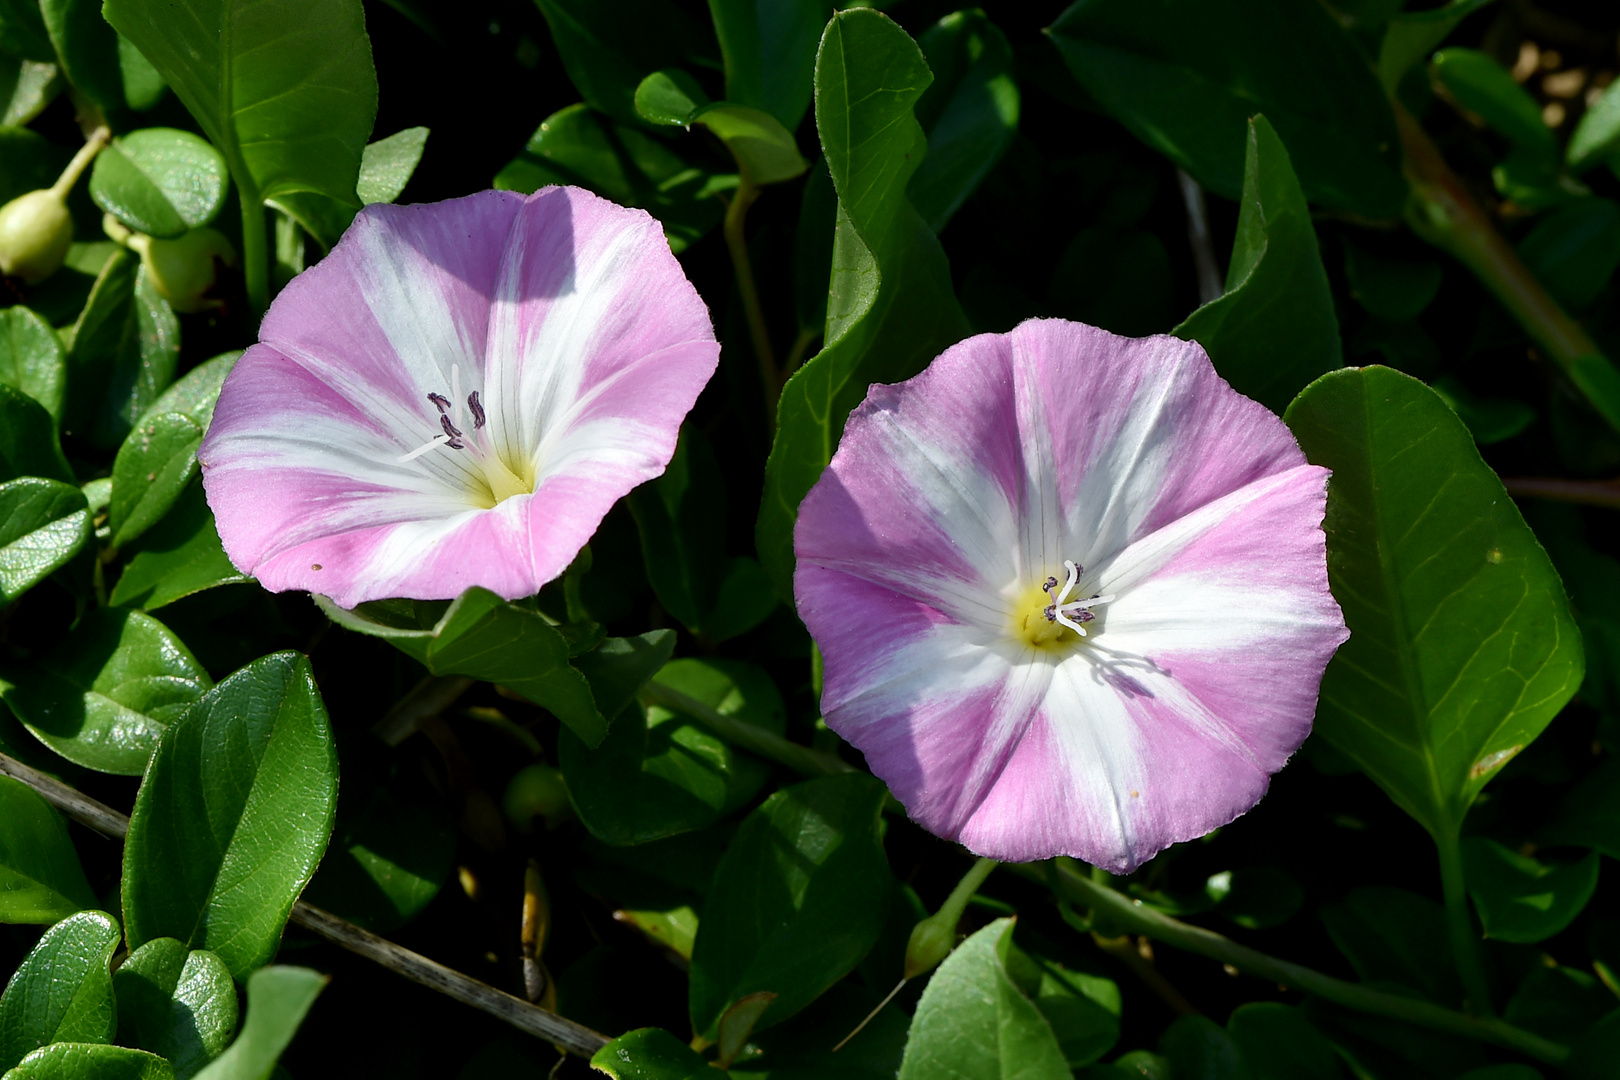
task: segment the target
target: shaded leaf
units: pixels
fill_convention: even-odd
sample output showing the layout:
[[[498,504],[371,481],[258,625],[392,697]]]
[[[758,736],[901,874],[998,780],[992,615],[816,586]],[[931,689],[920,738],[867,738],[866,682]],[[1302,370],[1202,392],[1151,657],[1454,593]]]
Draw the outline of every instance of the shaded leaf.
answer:
[[[654,1028],[644,1028],[632,1031],[611,1041],[592,1057],[591,1064],[595,1069],[617,1080],[706,1080],[719,1074],[698,1054],[667,1031]]]
[[[326,986],[328,977],[304,967],[273,966],[254,971],[246,980],[247,1010],[240,1034],[224,1053],[196,1075],[201,1080],[267,1080],[276,1069],[277,1060],[290,1042],[315,999]]]
[[[119,1038],[124,1043],[156,1054],[169,1061],[180,1080],[186,1080],[225,1049],[236,1029],[238,1000],[231,973],[215,953],[190,950],[173,938],[158,938],[138,948],[113,975],[118,1010]]]
[[[66,354],[59,337],[47,322],[28,308],[18,305],[0,311],[0,383],[28,396],[44,408],[54,420],[60,421],[64,402],[66,374]],[[15,422],[8,415],[7,426]]]
[[[113,465],[113,485],[109,510],[112,545],[119,548],[141,535],[164,516],[199,472],[196,454],[204,434],[204,428],[182,413],[163,412],[144,415],[119,449]]]
[[[797,129],[811,100],[817,44],[834,7],[829,0],[774,0],[762,4],[754,0],[712,0],[709,5],[724,62],[727,100],[768,111],[790,132]]]
[[[198,592],[221,585],[250,582],[253,578],[236,570],[225,553],[200,483],[194,483],[181,492],[173,507],[156,526],[142,536],[138,551],[124,569],[108,600],[111,605],[137,607],[148,612]]]
[[[145,1051],[117,1046],[75,1042],[60,1042],[31,1053],[11,1071],[5,1074],[6,1080],[172,1080],[176,1075],[171,1065],[161,1057]]]
[[[70,374],[65,426],[101,449],[115,449],[173,379],[178,359],[179,329],[177,319],[131,252],[120,250],[103,267],[74,328],[68,359]]]
[[[26,394],[4,383],[0,383],[0,472],[0,481],[28,476],[73,483],[74,476],[61,449],[54,420],[45,407]]]
[[[1470,837],[1463,841],[1462,854],[1469,893],[1473,898],[1487,937],[1518,943],[1535,943],[1561,931],[1582,911],[1594,893],[1598,882],[1599,856],[1595,852],[1572,864],[1553,867],[1529,856],[1521,855],[1486,838]]]
[[[0,605],[9,603],[68,562],[92,540],[92,525],[86,497],[75,487],[52,480],[28,477],[0,484]]]
[[[0,923],[53,923],[74,913],[97,905],[63,820],[56,810],[29,786],[9,777],[0,777]]]

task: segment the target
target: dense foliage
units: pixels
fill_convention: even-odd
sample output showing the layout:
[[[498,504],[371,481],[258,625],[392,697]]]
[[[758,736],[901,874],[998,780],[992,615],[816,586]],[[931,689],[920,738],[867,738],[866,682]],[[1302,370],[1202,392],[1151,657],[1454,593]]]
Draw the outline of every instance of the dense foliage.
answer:
[[[1547,0],[1099,0],[961,10],[929,0],[836,10],[823,0],[386,0],[0,0],[0,840],[0,1072],[10,1080],[56,1077],[562,1076],[745,1077],[1442,1078],[1620,1077],[1620,677],[1620,372],[1620,14]],[[870,385],[909,379],[952,343],[1037,315],[1199,341],[1227,382],[1283,417],[1311,463],[1333,469],[1326,520],[1330,585],[1352,633],[1326,672],[1313,734],[1253,812],[1118,879],[1067,859],[995,868],[920,828],[820,717],[821,659],[793,606],[794,518]],[[453,601],[360,604],[265,590],[226,558],[196,462],[221,386],[277,292],[331,250],[362,205],[572,184],[653,214],[712,314],[722,354],[666,472],[619,501],[569,571],[527,600],[472,589]]]

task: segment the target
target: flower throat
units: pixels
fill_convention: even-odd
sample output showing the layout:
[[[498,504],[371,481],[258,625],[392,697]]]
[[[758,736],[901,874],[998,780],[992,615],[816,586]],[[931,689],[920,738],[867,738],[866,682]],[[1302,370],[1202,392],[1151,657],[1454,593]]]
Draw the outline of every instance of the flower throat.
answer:
[[[487,509],[515,495],[532,493],[534,489],[533,464],[529,462],[520,463],[518,470],[512,469],[495,450],[486,432],[487,417],[477,390],[472,392],[465,398],[465,413],[461,401],[459,364],[452,367],[452,396],[448,397],[432,391],[425,396],[437,408],[441,432],[424,444],[396,459],[403,464],[440,448],[467,452],[479,469],[478,479],[482,480],[474,493]]]
[[[1066,578],[1060,589],[1058,579],[1050,575],[1039,587],[1027,590],[1015,607],[1012,628],[1014,635],[1032,647],[1049,651],[1068,649],[1089,635],[1085,625],[1095,620],[1094,608],[1113,601],[1116,596],[1096,594],[1089,597],[1070,599],[1085,570],[1073,561],[1064,560]]]

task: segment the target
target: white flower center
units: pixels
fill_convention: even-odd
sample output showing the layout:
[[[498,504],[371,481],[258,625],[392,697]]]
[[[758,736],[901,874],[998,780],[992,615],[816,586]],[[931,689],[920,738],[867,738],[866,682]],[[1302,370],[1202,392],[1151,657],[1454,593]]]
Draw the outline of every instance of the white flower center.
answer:
[[[1085,624],[1096,619],[1093,609],[1117,599],[1113,594],[1071,598],[1084,570],[1072,561],[1064,560],[1066,579],[1060,586],[1056,576],[1049,576],[1039,588],[1028,590],[1015,606],[1012,630],[1030,646],[1048,649],[1071,645],[1088,636]]]
[[[535,487],[532,463],[522,463],[515,469],[503,460],[488,437],[486,413],[477,390],[462,399],[459,365],[453,365],[451,397],[447,398],[439,393],[428,393],[427,398],[437,410],[441,432],[422,445],[397,458],[398,462],[405,463],[442,448],[465,452],[477,466],[486,489],[476,492],[490,508],[514,495],[532,493]]]

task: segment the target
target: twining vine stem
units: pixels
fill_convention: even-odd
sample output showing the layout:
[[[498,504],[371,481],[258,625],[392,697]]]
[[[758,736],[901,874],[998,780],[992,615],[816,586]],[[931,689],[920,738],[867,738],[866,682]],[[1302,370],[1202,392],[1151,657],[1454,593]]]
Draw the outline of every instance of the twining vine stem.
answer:
[[[1403,1021],[1509,1048],[1549,1064],[1562,1064],[1570,1054],[1569,1048],[1495,1018],[1472,1016],[1427,1001],[1386,993],[1324,974],[1241,945],[1217,933],[1171,918],[1107,886],[1093,881],[1068,860],[1058,859],[1054,864],[1059,889],[1076,903],[1091,907],[1094,920],[1227,964],[1238,970],[1323,999],[1355,1011]]]
[[[854,767],[833,755],[810,749],[736,717],[723,714],[713,707],[670,687],[655,681],[648,683],[638,695],[644,704],[655,705],[686,714],[700,721],[723,740],[745,750],[811,777],[831,775],[856,771]]]
[[[751,342],[758,362],[768,423],[774,432],[776,407],[781,380],[753,273],[747,247],[745,227],[747,212],[761,191],[744,168],[739,174],[739,185],[729,201],[724,221],[723,232],[734,267],[737,284],[749,327]]]
[[[1479,939],[1470,912],[1458,836],[1452,830],[1443,836],[1436,835],[1448,928],[1453,954],[1471,1010],[1478,1015],[1487,1017],[1493,1014],[1479,946]]]
[[[397,945],[335,915],[301,901],[292,910],[291,921],[344,948],[370,960],[406,978],[487,1013],[527,1033],[540,1037],[566,1050],[588,1058],[610,1041],[606,1036]],[[123,840],[128,830],[129,817],[4,754],[0,754],[0,772],[31,787],[68,817],[112,839]]]

